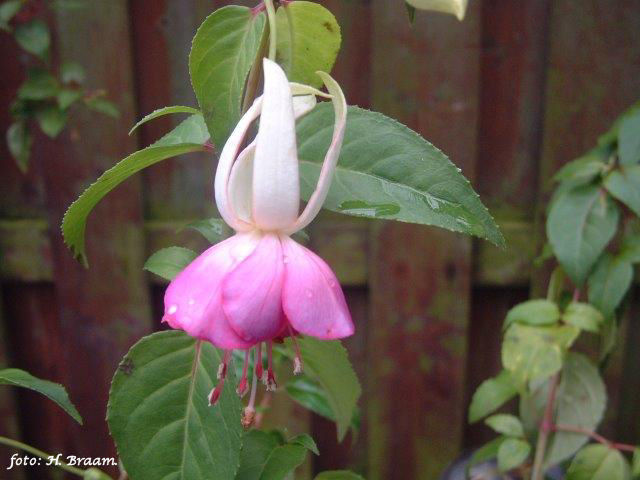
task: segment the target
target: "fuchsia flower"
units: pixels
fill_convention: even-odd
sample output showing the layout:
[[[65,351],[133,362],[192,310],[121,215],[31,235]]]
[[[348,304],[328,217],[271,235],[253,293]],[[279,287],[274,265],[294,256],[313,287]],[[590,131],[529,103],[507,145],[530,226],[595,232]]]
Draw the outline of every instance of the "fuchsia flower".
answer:
[[[275,388],[271,358],[272,341],[287,335],[304,334],[327,340],[353,335],[354,326],[339,283],[331,269],[320,257],[290,238],[292,234],[306,227],[318,213],[327,195],[342,143],[346,119],[346,103],[340,87],[329,75],[319,72],[330,96],[305,85],[289,83],[283,70],[274,62],[264,59],[264,95],[257,98],[235,127],[220,156],[215,179],[215,198],[221,217],[237,232],[234,236],[208,249],[183,270],[171,283],[166,291],[164,321],[194,337],[206,340],[227,351],[219,371],[220,384],[212,391],[210,402],[214,404],[220,394],[232,348],[246,350],[243,374],[237,389],[239,394],[246,394],[249,350],[255,346],[256,376],[262,377],[262,341],[267,343],[268,371],[265,380],[268,389]],[[295,126],[295,119],[309,112],[315,105],[315,95],[330,97],[334,105],[335,123],[332,141],[328,149],[315,190],[304,210],[300,214],[300,192]],[[238,153],[252,123],[260,115],[260,121],[256,139]],[[295,366],[300,371],[301,361],[297,350]],[[250,407],[255,396],[255,376]]]

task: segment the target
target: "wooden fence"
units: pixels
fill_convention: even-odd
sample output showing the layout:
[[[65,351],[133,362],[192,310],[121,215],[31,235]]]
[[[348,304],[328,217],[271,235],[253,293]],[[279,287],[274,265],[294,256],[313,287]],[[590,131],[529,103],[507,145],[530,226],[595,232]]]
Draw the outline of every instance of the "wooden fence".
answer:
[[[545,276],[531,265],[541,241],[539,226],[552,172],[590,147],[621,111],[640,97],[640,0],[472,0],[464,23],[440,14],[418,13],[411,27],[401,0],[322,0],[342,26],[343,46],[335,72],[351,103],[381,111],[411,126],[445,151],[471,181],[500,223],[509,245],[506,250],[434,228],[326,215],[311,227],[312,247],[330,262],[344,284],[358,331],[347,343],[364,387],[362,433],[353,444],[337,445],[332,425],[283,400],[273,414],[295,430],[311,431],[323,453],[298,477],[305,478],[309,471],[349,466],[374,479],[433,479],[462,449],[476,445],[491,435],[482,427],[465,425],[469,396],[482,380],[498,371],[501,323],[509,306],[544,288]],[[187,56],[195,29],[209,12],[227,2],[194,0],[90,0],[90,7],[53,15],[56,59],[79,61],[87,69],[89,87],[105,87],[122,112],[120,121],[84,111],[74,112],[70,127],[55,141],[38,138],[28,175],[19,174],[2,143],[0,150],[0,267],[3,305],[0,361],[66,385],[85,419],[83,428],[71,423],[55,405],[31,393],[0,389],[0,434],[16,435],[46,450],[82,456],[106,456],[114,453],[104,420],[108,384],[118,361],[134,341],[159,326],[163,284],[140,269],[147,254],[167,245],[204,246],[194,235],[176,231],[186,218],[199,219],[212,214],[213,157],[199,153],[153,167],[118,188],[93,212],[87,235],[90,271],[77,264],[61,241],[59,226],[64,209],[99,173],[130,152],[155,140],[172,126],[170,118],[155,120],[130,138],[126,133],[134,120],[162,105],[195,105],[188,77]],[[609,370],[610,414],[604,429],[626,442],[640,443],[640,363],[637,318],[626,318],[619,355]],[[8,35],[0,36],[1,59],[0,122],[3,132],[9,124],[8,105],[23,76],[18,50]],[[8,452],[2,449],[0,477],[5,478]],[[48,478],[44,472],[29,468],[26,478]]]

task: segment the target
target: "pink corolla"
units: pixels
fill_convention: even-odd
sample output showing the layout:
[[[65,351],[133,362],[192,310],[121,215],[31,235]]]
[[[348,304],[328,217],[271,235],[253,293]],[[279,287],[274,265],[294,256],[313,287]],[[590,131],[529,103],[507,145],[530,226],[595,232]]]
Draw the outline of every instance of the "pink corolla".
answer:
[[[289,237],[310,223],[320,210],[327,195],[342,143],[346,120],[346,103],[339,85],[327,74],[319,72],[329,95],[305,85],[289,83],[284,72],[275,62],[265,59],[263,63],[264,77],[264,92],[241,118],[221,152],[215,178],[215,200],[222,219],[237,232],[234,236],[208,249],[183,270],[171,283],[166,292],[164,321],[196,338],[207,340],[226,351],[219,373],[220,384],[212,391],[210,402],[214,404],[220,393],[232,349],[246,349],[243,375],[237,389],[242,396],[248,390],[247,373],[250,348],[255,347],[256,369],[251,403],[255,394],[255,377],[262,377],[262,342],[266,343],[268,367],[264,380],[270,390],[275,388],[271,357],[272,342],[286,336],[303,334],[326,340],[342,338],[353,334],[354,327],[342,290],[334,273],[322,259]],[[295,120],[310,111],[316,104],[316,95],[332,98],[335,120],[332,140],[325,157],[315,190],[300,214],[300,183],[296,141]],[[256,139],[240,151],[249,129],[258,116],[260,120]],[[296,348],[295,369],[301,369],[300,355]]]

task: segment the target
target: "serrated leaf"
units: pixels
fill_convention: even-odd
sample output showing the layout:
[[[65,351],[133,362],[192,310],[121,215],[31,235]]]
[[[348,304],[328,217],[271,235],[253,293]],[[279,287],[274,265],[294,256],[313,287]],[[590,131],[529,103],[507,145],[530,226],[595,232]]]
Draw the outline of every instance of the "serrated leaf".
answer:
[[[324,341],[309,337],[302,337],[297,340],[299,345],[304,366],[304,371],[318,382],[326,393],[329,405],[335,416],[337,428],[338,440],[342,441],[351,423],[357,403],[361,393],[361,388],[356,375],[350,362],[346,350],[339,341]],[[289,337],[286,342],[289,347],[294,347]]]
[[[301,434],[294,437],[288,441],[288,443],[300,445],[304,447],[308,450],[312,452],[316,455],[320,454],[317,446],[315,442],[311,436],[307,434]]]
[[[144,269],[161,277],[168,280],[172,280],[190,263],[197,257],[197,253],[190,249],[176,246],[172,246],[157,251],[148,258],[144,265]]]
[[[350,471],[344,470],[336,470],[334,471],[328,471],[322,472],[315,477],[314,480],[364,480],[363,477]]]
[[[639,447],[634,450],[632,460],[632,466],[631,473],[634,479],[635,478],[640,477],[640,447]]]
[[[75,62],[65,62],[61,67],[60,73],[62,82],[65,83],[70,83],[72,82],[80,84],[84,82],[85,78],[85,72],[83,67],[79,64]]]
[[[129,136],[140,126],[148,122],[149,121],[162,116],[170,114],[183,113],[187,113],[195,115],[201,112],[197,109],[192,107],[184,106],[168,106],[156,110],[145,116],[133,126],[129,132]]]
[[[579,302],[572,302],[566,308],[562,316],[562,320],[566,323],[573,325],[581,329],[594,333],[598,333],[602,324],[604,321],[604,317],[601,312],[591,305],[587,303]]]
[[[508,370],[515,385],[522,390],[529,382],[547,378],[560,370],[566,350],[578,336],[580,330],[575,327],[568,325],[548,327],[540,326],[531,326],[514,323],[506,331],[502,347],[502,361],[504,368]]]
[[[333,14],[319,3],[304,1],[295,1],[282,5],[277,11],[276,17],[277,25],[277,54],[276,59],[285,71],[290,81],[297,82],[315,87],[322,87],[322,81],[315,71],[331,72],[340,48],[341,40],[340,28]]]
[[[39,393],[47,397],[58,405],[64,410],[77,422],[82,425],[83,421],[77,410],[70,400],[68,394],[63,386],[59,384],[45,380],[40,379],[23,370],[12,368],[0,370],[0,385],[10,385],[25,388]]]
[[[447,13],[454,15],[461,21],[464,19],[468,0],[406,0],[407,3],[416,8],[422,10],[430,10],[438,12]]]
[[[301,375],[295,377],[285,384],[285,390],[294,400],[306,408],[321,416],[330,420],[335,421],[335,416],[329,405],[326,393],[320,386],[305,375]]]
[[[14,33],[14,38],[21,47],[28,52],[42,59],[47,58],[51,40],[49,29],[45,22],[39,19],[35,19],[27,23],[22,24],[16,27]]]
[[[531,450],[529,443],[525,440],[513,438],[507,438],[502,442],[497,451],[498,469],[502,472],[506,472],[520,466],[527,458]]]
[[[583,428],[589,431],[595,431],[603,416],[606,404],[606,391],[605,386],[595,365],[592,364],[588,358],[581,354],[570,352],[566,357],[556,395],[555,416],[555,423],[564,424]],[[570,457],[583,445],[589,440],[586,436],[565,432],[557,432],[551,436],[545,460],[545,464],[550,467]],[[547,397],[545,391],[540,393],[540,402],[544,403]]]
[[[633,268],[630,263],[613,256],[606,252],[599,260],[588,280],[588,294],[589,302],[599,309],[605,317],[611,317],[624,297],[630,286],[633,278]]]
[[[633,211],[636,215],[640,216],[640,165],[633,165],[631,166],[622,166],[618,169],[614,170],[605,177],[604,181],[604,185],[611,195],[623,203]],[[640,131],[636,134],[640,139]]]
[[[554,175],[553,180],[559,182],[568,182],[573,186],[583,185],[590,182],[603,172],[606,166],[606,162],[608,153],[607,149],[600,147],[596,147],[584,155],[566,164]]]
[[[475,392],[472,398],[469,410],[469,422],[474,423],[497,409],[516,395],[517,391],[513,385],[508,371],[503,370],[496,377],[485,380],[478,388]]]
[[[630,470],[628,463],[622,454],[617,450],[601,444],[592,444],[585,447],[579,451],[571,463],[567,471],[566,480],[627,480],[631,478]]]
[[[241,403],[234,390],[235,376],[230,368],[219,402],[214,407],[208,406],[208,396],[217,381],[216,374],[221,355],[211,344],[196,340],[179,331],[163,331],[145,337],[133,346],[121,362],[112,382],[107,413],[107,419],[125,469],[131,478],[138,480],[156,480],[162,478],[176,478],[194,480],[226,480],[234,477],[239,465],[242,433],[241,420]]]
[[[615,233],[618,225],[619,211],[614,202],[595,185],[586,185],[566,191],[556,199],[550,211],[546,226],[547,236],[560,263],[576,285],[581,286],[600,255]]]
[[[524,432],[523,427],[519,419],[513,415],[509,414],[496,414],[489,417],[485,420],[485,424],[498,433],[500,433],[510,437],[524,437]]]
[[[619,160],[622,165],[632,165],[640,162],[640,111],[636,111],[625,117],[621,123],[618,133],[618,148]]]
[[[66,112],[55,105],[49,105],[51,106],[46,106],[38,110],[35,115],[39,126],[44,133],[51,138],[55,138],[65,127],[67,120],[67,116]]]
[[[62,110],[66,110],[72,104],[82,97],[82,92],[78,90],[70,89],[61,89],[56,96],[56,100],[59,106]]]
[[[221,8],[209,15],[199,28],[193,40],[189,61],[189,68],[193,87],[208,128],[215,145],[220,152],[228,137],[240,118],[241,110],[241,100],[246,78],[256,57],[265,25],[265,13],[254,14],[250,8],[232,5]]]
[[[41,100],[53,97],[58,93],[59,87],[57,80],[47,71],[42,69],[34,68],[28,71],[27,78],[18,89],[17,95],[19,99],[26,100]]]
[[[184,227],[196,230],[212,244],[218,243],[226,238],[229,233],[229,228],[221,218],[212,217],[212,218],[205,219],[190,223]]]
[[[283,480],[299,466],[303,463],[307,455],[307,449],[299,445],[286,444],[275,448],[271,453],[266,462],[257,480]]]
[[[554,325],[560,318],[560,312],[556,303],[552,301],[544,299],[532,299],[519,304],[510,309],[505,320],[505,328],[514,323],[519,323],[531,325]]]
[[[87,218],[94,206],[110,191],[122,182],[142,169],[166,159],[185,153],[204,150],[203,144],[209,137],[201,115],[193,115],[182,122],[171,131],[149,147],[129,155],[99,177],[97,181],[85,190],[75,202],[69,207],[63,219],[62,230],[65,242],[76,256],[87,266],[88,264],[85,253],[85,240],[84,236]]]
[[[7,130],[6,136],[8,148],[17,165],[24,174],[27,170],[33,139],[31,134],[27,127],[26,122],[20,122],[12,123]]]
[[[485,238],[500,246],[504,246],[504,240],[495,222],[467,180],[442,152],[407,127],[381,114],[349,106],[345,136],[339,160],[324,208],[349,215],[396,220],[436,226]],[[333,130],[334,114],[331,105],[324,102],[300,120],[297,127],[302,196],[307,200],[314,190],[324,156],[330,143]]]
[[[242,444],[242,448],[240,456],[240,465],[234,480],[255,480],[259,478],[263,468],[269,456],[273,450],[282,444],[275,436],[263,431],[255,430],[250,430],[243,435]]]
[[[100,113],[104,114],[113,118],[119,118],[120,114],[119,110],[116,105],[112,102],[106,99],[101,96],[86,98],[85,101],[85,105],[90,109]]]

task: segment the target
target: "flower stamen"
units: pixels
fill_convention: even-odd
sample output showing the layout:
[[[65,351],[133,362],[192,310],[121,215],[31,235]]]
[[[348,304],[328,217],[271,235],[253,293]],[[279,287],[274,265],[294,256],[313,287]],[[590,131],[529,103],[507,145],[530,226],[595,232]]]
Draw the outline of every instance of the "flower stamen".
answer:
[[[236,393],[242,398],[248,391],[248,384],[247,377],[248,373],[249,361],[250,349],[245,350],[245,356],[242,374],[242,377],[236,389]]]
[[[266,391],[275,391],[277,387],[277,382],[276,384],[275,376],[273,370],[273,366],[272,349],[273,345],[270,340],[267,344],[268,372],[267,370]]]
[[[293,371],[294,375],[298,375],[302,373],[303,367],[302,357],[299,345],[292,329],[290,325],[288,325],[289,333],[291,338],[294,345],[295,352],[294,363],[294,369]]]

